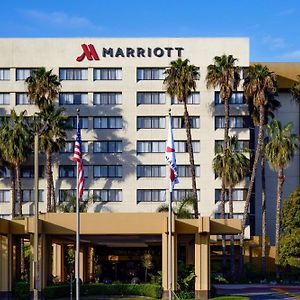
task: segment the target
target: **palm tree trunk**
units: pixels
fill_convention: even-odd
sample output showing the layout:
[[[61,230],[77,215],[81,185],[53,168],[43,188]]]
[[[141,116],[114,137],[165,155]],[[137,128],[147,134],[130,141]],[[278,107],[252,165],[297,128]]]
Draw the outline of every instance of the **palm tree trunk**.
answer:
[[[47,150],[46,153],[46,168],[47,186],[47,212],[50,212],[51,210],[51,191],[52,193],[51,184],[51,169],[52,161],[51,152]]]
[[[225,118],[224,127],[224,137],[223,156],[223,160],[225,160],[227,149],[228,151],[228,145],[229,125],[229,103],[227,98],[223,98],[225,99],[222,99],[224,103],[224,120]],[[221,189],[222,187],[221,196],[221,218],[225,220],[225,178],[222,178],[222,184]],[[225,235],[222,235],[222,254],[223,260],[222,258],[223,264],[223,273],[225,272],[226,268],[226,242]],[[223,161],[223,165],[225,165],[225,161]]]
[[[19,216],[23,217],[22,210],[22,192],[21,187],[20,170],[20,165],[17,164],[15,167],[16,176],[17,192],[17,196],[19,203],[18,201],[19,205]]]
[[[10,169],[11,183],[11,193],[12,209],[12,218],[15,218],[16,216],[16,183],[15,174],[15,170],[13,167]]]
[[[261,165],[262,181],[262,258],[261,265],[262,271],[265,275],[266,271],[266,188],[265,169],[265,158],[264,151],[262,151]]]
[[[225,219],[225,191],[226,193],[225,187],[225,183],[223,178],[222,177],[222,181],[221,198],[221,219]],[[225,235],[222,235],[222,271],[224,275],[226,271],[226,242]]]
[[[231,235],[230,240],[230,274],[232,279],[234,278],[235,272],[235,259],[234,242],[234,237],[235,236]],[[229,186],[229,198],[228,196],[229,204],[229,218],[232,219],[233,219],[233,201],[232,197],[233,191],[232,186]]]
[[[284,181],[284,172],[283,168],[280,168],[278,172],[277,194],[276,205],[276,234],[275,239],[276,237],[275,246],[275,253],[276,273],[276,278],[279,279],[279,249],[280,229],[280,218],[281,206],[282,188]]]
[[[56,205],[55,190],[54,185],[53,174],[52,167],[51,170],[51,186],[53,206],[52,211],[55,212],[56,212]]]
[[[184,107],[184,119],[186,131],[187,139],[187,144],[189,156],[191,173],[192,177],[192,184],[193,196],[195,200],[194,203],[193,207],[195,216],[195,218],[198,218],[198,201],[196,184],[195,169],[192,141],[190,125],[189,120],[189,116],[187,108],[186,99],[183,101]]]
[[[239,264],[240,272],[243,272],[243,267],[244,261],[243,256],[244,248],[244,236],[245,232],[246,222],[248,218],[248,212],[250,201],[251,196],[254,185],[257,168],[261,153],[263,141],[264,118],[265,110],[264,103],[260,105],[259,114],[259,130],[257,143],[255,156],[252,169],[251,178],[249,184],[247,195],[245,203],[242,224],[242,232],[240,236],[240,260]]]

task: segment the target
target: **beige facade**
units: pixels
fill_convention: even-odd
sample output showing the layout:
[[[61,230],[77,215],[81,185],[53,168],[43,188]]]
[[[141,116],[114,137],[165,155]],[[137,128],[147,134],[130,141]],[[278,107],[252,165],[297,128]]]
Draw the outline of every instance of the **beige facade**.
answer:
[[[199,209],[201,216],[214,216],[218,209],[218,203],[215,203],[215,189],[220,188],[220,182],[216,180],[211,166],[214,153],[215,140],[223,140],[223,129],[215,129],[215,116],[223,116],[223,106],[214,106],[215,90],[207,90],[205,79],[207,66],[213,62],[213,57],[217,55],[230,54],[237,58],[240,66],[245,67],[249,66],[249,41],[245,38],[146,38],[130,39],[74,38],[70,39],[0,39],[0,68],[9,68],[9,80],[0,81],[0,93],[10,93],[10,105],[1,105],[1,115],[8,114],[13,107],[19,112],[26,109],[29,115],[37,110],[33,105],[16,105],[16,97],[25,90],[24,80],[17,80],[19,69],[34,68],[44,66],[57,74],[65,68],[83,68],[87,74],[86,80],[62,80],[62,93],[87,93],[87,104],[77,105],[64,105],[67,115],[76,116],[76,109],[80,108],[80,115],[88,118],[88,129],[82,129],[82,141],[88,141],[88,153],[84,154],[85,165],[88,169],[88,177],[85,181],[85,187],[92,194],[94,189],[122,189],[121,202],[95,202],[90,206],[89,211],[106,212],[154,212],[160,204],[168,201],[168,193],[158,201],[138,201],[137,189],[158,190],[168,191],[167,167],[161,177],[137,177],[137,165],[154,165],[166,166],[164,150],[160,153],[137,153],[137,141],[165,141],[167,136],[168,122],[168,111],[171,107],[173,117],[183,116],[183,105],[171,104],[171,96],[165,95],[165,104],[137,104],[137,92],[165,92],[163,80],[138,80],[138,68],[165,68],[180,55],[184,58],[188,58],[190,62],[200,68],[200,77],[195,91],[200,93],[200,103],[189,105],[189,112],[192,117],[199,118],[197,128],[192,129],[192,139],[200,143],[200,151],[195,153],[195,164],[200,166],[200,175],[197,179],[197,187],[200,191]],[[75,189],[75,178],[59,178],[59,165],[74,165],[70,153],[56,155],[54,170],[56,194],[59,202],[59,190]],[[93,178],[93,165],[122,165],[122,178]],[[122,140],[122,153],[102,154],[93,152],[93,141]],[[93,117],[121,116],[123,121],[122,129],[93,129]],[[94,94],[100,92],[121,92],[122,103],[117,105],[93,105]],[[162,129],[137,129],[137,117],[150,117],[163,117],[165,124]],[[94,73],[96,68],[121,68],[121,80],[95,80]],[[93,56],[82,57],[82,61],[75,60],[83,53],[82,44],[93,45],[99,59]],[[250,133],[249,128],[236,128],[230,130],[230,134],[237,134],[240,140],[249,141]],[[244,116],[248,114],[245,104],[231,106],[231,115]],[[180,182],[175,189],[191,189],[191,181],[189,177],[180,177]],[[11,203],[0,203],[0,214],[8,219],[11,210]],[[177,153],[177,165],[189,165],[188,153]],[[185,129],[174,129],[174,137],[176,141],[184,141],[186,137]],[[40,207],[43,212],[46,208],[46,178],[41,178],[40,189],[44,190],[44,200]],[[33,179],[22,178],[23,189],[33,189]],[[29,202],[23,205],[23,214],[33,214],[33,204]],[[242,213],[244,201],[235,201],[234,206],[235,213]],[[3,178],[0,183],[0,189],[9,189],[9,178]],[[73,140],[76,131],[71,129],[68,133],[68,140]],[[237,188],[245,188],[245,181]],[[44,164],[43,156],[40,163]],[[103,52],[107,53],[105,58]]]

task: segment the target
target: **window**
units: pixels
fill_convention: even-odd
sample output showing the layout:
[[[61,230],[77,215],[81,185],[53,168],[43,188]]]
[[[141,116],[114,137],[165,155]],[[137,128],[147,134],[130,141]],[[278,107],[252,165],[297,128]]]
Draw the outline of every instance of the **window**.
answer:
[[[31,76],[32,70],[33,69],[28,68],[24,69],[26,68],[19,68],[21,69],[16,69],[16,79],[17,81],[21,80],[25,80],[27,78]]]
[[[0,93],[0,105],[9,105],[10,103],[10,94],[8,93]]]
[[[137,202],[165,202],[166,200],[166,190],[158,189],[138,189],[137,192]]]
[[[76,176],[76,166],[74,165],[60,165],[59,168],[59,178],[75,178]],[[88,166],[84,166],[83,169],[85,179],[86,178],[88,177]]]
[[[93,144],[93,152],[96,153],[122,153],[122,141],[95,141]]]
[[[88,104],[88,94],[86,93],[60,93],[59,96],[59,104],[62,105],[75,105]]]
[[[189,177],[193,176],[191,174],[191,170],[190,165],[177,165],[178,178],[179,177]],[[198,177],[200,176],[200,167],[199,165],[195,165],[195,176]]]
[[[74,153],[74,141],[67,141],[64,146],[60,151],[62,153]],[[88,153],[88,142],[86,141],[82,141],[81,144],[82,147],[81,148],[82,153]]]
[[[137,117],[137,129],[161,129],[165,128],[165,117]]]
[[[59,202],[66,202],[70,201],[71,196],[72,197],[76,198],[76,189],[60,189],[59,192]],[[82,201],[87,201],[89,198],[89,190],[84,190],[82,198]]]
[[[77,117],[73,116],[74,117],[68,117],[67,121],[66,122],[66,126],[70,129],[77,129]],[[79,120],[79,125],[81,129],[88,129],[88,117],[80,117]]]
[[[193,193],[192,189],[174,189],[173,192],[173,201],[177,202],[182,200],[183,199],[193,195]],[[200,201],[200,190],[197,190],[197,200]]]
[[[16,93],[16,105],[30,105],[31,103],[29,98],[26,93]]]
[[[34,166],[23,166],[22,165],[20,174],[21,178],[34,178]],[[44,167],[45,166],[41,165],[39,167],[39,178],[43,178],[44,176]]]
[[[157,165],[138,165],[137,168],[137,176],[138,178],[143,177],[165,177],[166,175],[166,168],[165,166]]]
[[[81,68],[83,69],[77,68],[65,68],[59,70],[59,74],[60,80],[87,80],[88,78],[88,69],[86,68]]]
[[[93,104],[96,105],[115,105],[122,104],[122,93],[120,92],[102,92],[98,93],[94,93]]]
[[[0,170],[0,178],[9,178],[10,176],[10,169],[6,167],[1,167]]]
[[[233,219],[241,219],[242,221],[243,217],[243,213],[233,213]],[[215,213],[215,219],[221,219],[221,213]],[[225,213],[225,219],[228,219],[229,217],[229,213]]]
[[[93,198],[94,202],[122,202],[122,190],[120,189],[104,189],[100,190],[94,190],[93,193]]]
[[[138,92],[137,95],[137,105],[144,104],[164,104],[166,103],[165,98],[165,93],[163,92]]]
[[[1,82],[3,80],[10,80],[10,69],[6,69],[2,68],[1,70],[0,68],[0,78]]]
[[[165,73],[164,75],[165,68],[137,68],[137,80],[163,80],[165,77]]]
[[[94,80],[122,80],[122,69],[120,68],[101,68],[97,69],[94,69]]]
[[[200,104],[200,93],[198,92],[192,92],[190,96],[189,95],[187,99],[186,100],[187,104]],[[177,98],[176,96],[175,96],[171,98],[171,104],[181,104],[181,103]]]
[[[122,176],[122,166],[116,165],[109,165],[111,166],[105,165],[97,165],[99,166],[94,166],[93,170],[94,176],[94,178],[121,178]]]
[[[10,190],[0,190],[0,203],[9,203],[10,201]]]
[[[122,129],[123,126],[122,117],[94,117],[93,119],[94,125],[93,123],[94,129]]]
[[[164,153],[166,150],[165,141],[137,141],[137,153]]]
[[[34,190],[32,189],[24,189],[26,190],[22,190],[22,202],[34,202]],[[39,190],[38,200],[39,202],[43,202],[44,196],[44,190]]]
[[[233,92],[231,98],[229,100],[229,104],[244,104],[244,96],[243,92]],[[215,92],[215,105],[219,105],[223,104],[221,99],[220,96],[220,92]]]
[[[248,140],[238,140],[237,143],[237,148],[234,150],[238,151],[242,151],[244,149],[249,149],[250,143],[250,141]],[[221,145],[223,148],[224,142],[223,140],[216,140],[215,143],[215,151],[217,150],[217,146],[220,145]]]
[[[176,117],[172,117],[172,128],[177,129],[185,128],[184,119],[184,117],[179,117],[174,116]],[[190,116],[189,118],[190,128],[200,128],[200,117]]]
[[[244,201],[246,198],[247,190],[245,189],[233,189],[232,198],[233,201]],[[219,201],[221,201],[221,189],[215,189],[215,203]],[[225,201],[228,201],[228,190],[225,194]]]
[[[178,153],[184,153],[188,152],[187,142],[185,141],[174,141],[175,148],[175,152]],[[199,153],[200,151],[200,141],[192,141],[193,151],[195,153]]]
[[[247,118],[242,116],[233,116],[229,118],[229,128],[246,128],[251,124],[246,124],[249,123],[249,122]],[[223,116],[216,116],[215,119],[215,127],[216,129],[220,128],[224,128],[225,124],[225,117]]]

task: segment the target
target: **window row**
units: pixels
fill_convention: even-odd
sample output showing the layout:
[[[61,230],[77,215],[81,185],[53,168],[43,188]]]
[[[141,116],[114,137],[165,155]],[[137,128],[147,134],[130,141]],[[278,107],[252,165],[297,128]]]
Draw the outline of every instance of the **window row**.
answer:
[[[32,189],[25,189],[21,191],[22,202],[34,202],[34,190]],[[0,203],[9,203],[11,200],[11,190],[0,190]],[[39,202],[43,202],[44,200],[44,190],[39,190],[39,196],[38,194],[39,199],[38,200]],[[18,201],[18,199],[15,200]]]
[[[232,200],[235,201],[244,201],[246,199],[247,193],[247,189],[233,189],[232,196]],[[215,203],[218,203],[216,202],[221,201],[221,189],[216,189],[215,192]],[[226,192],[225,195],[225,201],[228,201],[228,192]]]
[[[123,194],[121,189],[97,189],[95,190],[84,190],[83,197],[83,202],[91,199],[95,202],[123,202]],[[166,190],[160,189],[137,189],[137,203],[144,202],[166,202]],[[187,197],[192,196],[192,189],[175,189],[173,192],[173,201],[178,202]],[[59,202],[69,202],[71,197],[76,197],[76,190],[74,189],[65,190],[61,189],[59,192]],[[197,190],[198,201],[200,201],[200,190]]]
[[[251,124],[251,121],[249,116],[230,116],[229,119],[229,128],[249,128]],[[215,129],[224,128],[225,126],[225,117],[223,116],[216,116],[215,119]]]
[[[93,165],[93,178],[122,178],[123,174],[123,165]],[[166,177],[166,166],[162,165],[137,165],[137,178],[146,177]],[[76,178],[76,165],[59,165],[59,178]],[[177,165],[178,177],[191,177],[191,169],[189,165]],[[195,173],[196,177],[200,177],[200,166],[196,164],[195,169]],[[84,166],[84,177],[87,178],[88,176],[88,166]]]
[[[123,153],[123,144],[122,140],[112,140],[106,141],[96,141],[92,142],[93,148],[93,153]],[[166,141],[137,141],[137,153],[164,153],[166,149]],[[187,143],[186,141],[174,141],[175,149],[176,153],[188,153]],[[63,153],[74,153],[74,141],[67,141],[63,147],[60,152]],[[193,149],[193,153],[200,153],[200,141],[192,141]],[[88,141],[82,141],[82,153],[89,153],[88,146]],[[0,172],[1,175],[1,169]]]
[[[21,178],[34,178],[34,166],[21,166],[20,175]],[[0,178],[10,178],[10,169],[6,167],[2,167],[4,168],[0,168]],[[39,165],[39,178],[43,178],[45,175],[45,169],[43,165]]]

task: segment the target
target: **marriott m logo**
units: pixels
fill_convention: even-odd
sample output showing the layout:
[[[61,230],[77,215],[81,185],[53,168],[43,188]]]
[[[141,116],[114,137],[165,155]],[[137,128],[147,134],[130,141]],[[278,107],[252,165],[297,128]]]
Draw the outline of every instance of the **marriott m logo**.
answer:
[[[98,54],[97,53],[93,45],[92,44],[86,45],[87,44],[82,44],[81,46],[83,51],[81,55],[76,58],[77,61],[80,62],[86,57],[87,59],[91,61],[92,60],[99,60]]]

